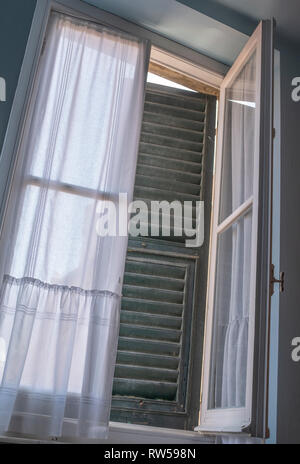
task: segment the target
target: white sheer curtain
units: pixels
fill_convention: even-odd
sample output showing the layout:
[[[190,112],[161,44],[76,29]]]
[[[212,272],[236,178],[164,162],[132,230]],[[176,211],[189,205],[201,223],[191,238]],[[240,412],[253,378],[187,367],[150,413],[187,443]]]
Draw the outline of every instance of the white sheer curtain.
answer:
[[[252,225],[252,211],[251,204],[244,214],[234,221],[230,227],[219,233],[218,240],[216,285],[215,300],[215,318],[213,352],[214,369],[212,371],[211,407],[224,408],[245,407],[246,393],[250,293],[251,255]],[[249,60],[226,94],[226,123],[222,169],[222,178],[220,204],[220,224],[241,205],[252,198],[253,190],[253,184],[255,113],[256,55],[254,54]]]
[[[12,431],[38,435],[76,435],[100,439],[107,435],[119,325],[120,298],[128,237],[99,237],[96,232],[97,215],[108,198],[117,204],[119,192],[128,193],[129,201],[132,197],[143,105],[147,49],[147,44],[92,23],[53,13],[48,28],[46,46],[40,62],[36,83],[10,195],[2,238],[1,259],[0,346],[0,432]]]

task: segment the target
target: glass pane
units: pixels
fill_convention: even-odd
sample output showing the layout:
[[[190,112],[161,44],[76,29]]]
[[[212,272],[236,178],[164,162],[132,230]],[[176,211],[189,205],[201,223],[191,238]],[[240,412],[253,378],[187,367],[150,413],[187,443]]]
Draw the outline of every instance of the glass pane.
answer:
[[[249,198],[253,192],[253,173],[255,141],[255,123],[256,101],[256,81],[257,77],[256,68],[256,51],[247,62],[239,74],[230,87],[226,89],[225,100],[224,131],[221,186],[219,219],[220,223]]]
[[[211,360],[209,398],[209,408],[232,408],[245,406],[247,361],[248,341],[249,298],[250,285],[251,261],[252,208],[246,214],[238,219],[232,226],[221,233],[218,238],[215,285],[213,333]]]

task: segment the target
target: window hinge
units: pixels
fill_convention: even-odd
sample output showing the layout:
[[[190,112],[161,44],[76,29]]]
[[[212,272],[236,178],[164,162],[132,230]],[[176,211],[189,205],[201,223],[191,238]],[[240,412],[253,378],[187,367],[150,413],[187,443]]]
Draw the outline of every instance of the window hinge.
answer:
[[[279,277],[279,279],[276,279],[275,276],[275,267],[272,263],[271,267],[270,286],[270,294],[273,295],[274,293],[274,284],[277,283],[279,284],[279,291],[282,292],[284,291],[284,272],[280,272]]]
[[[276,135],[276,131],[274,127],[272,131],[273,137],[274,139]]]
[[[41,49],[41,57],[44,53],[46,44],[46,38],[44,38]]]

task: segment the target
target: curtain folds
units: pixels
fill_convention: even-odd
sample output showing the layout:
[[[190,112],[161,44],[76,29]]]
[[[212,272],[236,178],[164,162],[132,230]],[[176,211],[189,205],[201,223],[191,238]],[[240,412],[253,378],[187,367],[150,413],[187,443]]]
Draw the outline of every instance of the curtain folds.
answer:
[[[120,299],[127,246],[127,236],[98,236],[96,222],[108,199],[118,206],[118,193],[127,193],[129,202],[132,198],[143,105],[146,70],[147,44],[89,22],[53,13],[48,27],[46,45],[40,63],[13,181],[2,237],[0,276],[3,280],[0,301],[0,432],[9,431],[50,436],[66,435],[103,438],[107,435],[119,326]]]

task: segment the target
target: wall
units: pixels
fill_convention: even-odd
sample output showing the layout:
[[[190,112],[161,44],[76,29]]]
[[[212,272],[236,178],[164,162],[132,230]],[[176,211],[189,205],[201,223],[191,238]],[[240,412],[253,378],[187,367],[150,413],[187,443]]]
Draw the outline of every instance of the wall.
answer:
[[[285,273],[285,290],[280,296],[279,333],[278,384],[278,411],[277,442],[282,443],[300,443],[300,363],[293,362],[291,358],[291,341],[293,337],[300,336],[300,250],[300,219],[299,210],[300,188],[299,176],[300,170],[299,140],[300,103],[293,102],[291,98],[291,82],[293,77],[300,76],[300,47],[292,48],[286,44],[281,46],[281,122],[282,126],[281,159],[281,242],[280,250],[281,258],[281,268]]]
[[[0,153],[2,148],[3,142],[10,113],[17,85],[24,54],[36,3],[36,0],[1,0],[0,13],[0,76],[6,79],[6,102],[0,102]]]

